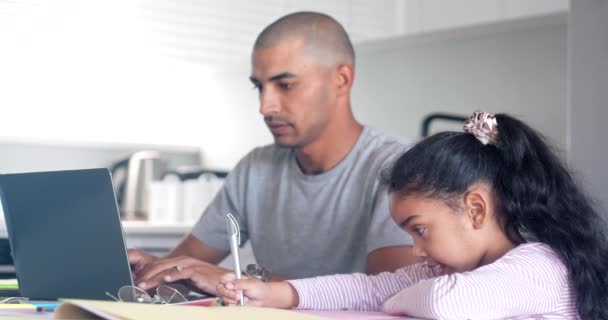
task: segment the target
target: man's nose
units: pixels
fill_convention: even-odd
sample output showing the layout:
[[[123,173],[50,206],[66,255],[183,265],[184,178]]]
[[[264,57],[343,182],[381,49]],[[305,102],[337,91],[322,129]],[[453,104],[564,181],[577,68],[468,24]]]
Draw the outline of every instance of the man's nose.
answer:
[[[260,112],[264,117],[271,115],[280,113],[280,107],[279,98],[275,91],[270,88],[265,88],[265,90],[260,93]]]

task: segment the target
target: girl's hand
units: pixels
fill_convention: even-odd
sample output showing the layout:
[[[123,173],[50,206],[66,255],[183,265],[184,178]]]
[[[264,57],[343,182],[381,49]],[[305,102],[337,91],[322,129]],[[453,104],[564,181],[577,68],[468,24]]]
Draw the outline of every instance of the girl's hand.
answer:
[[[280,308],[288,309],[298,306],[298,297],[297,292],[288,282],[276,282],[268,283],[262,282],[256,279],[236,279],[235,273],[229,273],[222,276],[217,286],[217,293],[228,305],[238,305],[240,298],[240,290],[244,291],[243,292],[245,304],[249,306]]]

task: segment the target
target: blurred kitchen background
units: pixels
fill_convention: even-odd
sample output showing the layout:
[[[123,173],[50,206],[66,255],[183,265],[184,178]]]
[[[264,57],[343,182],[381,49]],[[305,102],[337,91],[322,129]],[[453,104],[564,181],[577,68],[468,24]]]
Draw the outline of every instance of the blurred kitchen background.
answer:
[[[543,132],[575,170],[600,204],[608,202],[608,176],[601,163],[608,161],[606,136],[608,53],[607,1],[597,0],[336,0],[332,1],[258,0],[115,0],[93,1],[69,0],[0,0],[0,173],[103,167],[112,169],[124,223],[127,243],[154,253],[165,253],[187,232],[237,160],[256,146],[273,142],[259,114],[257,96],[249,81],[251,48],[257,34],[276,18],[294,11],[311,10],[330,14],[345,25],[355,45],[357,66],[352,105],[358,120],[411,142],[420,138],[426,118],[428,132],[461,126],[445,118],[466,116],[476,110],[512,113]]]

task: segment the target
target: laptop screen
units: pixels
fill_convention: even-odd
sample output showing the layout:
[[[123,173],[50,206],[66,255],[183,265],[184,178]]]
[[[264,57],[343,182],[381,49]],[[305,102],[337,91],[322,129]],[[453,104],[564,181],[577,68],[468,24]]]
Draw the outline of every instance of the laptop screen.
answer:
[[[84,299],[112,299],[104,293],[116,294],[120,287],[133,284],[115,196],[110,174],[107,169],[78,170],[11,174],[0,175],[0,195],[21,295],[33,299],[79,298]]]

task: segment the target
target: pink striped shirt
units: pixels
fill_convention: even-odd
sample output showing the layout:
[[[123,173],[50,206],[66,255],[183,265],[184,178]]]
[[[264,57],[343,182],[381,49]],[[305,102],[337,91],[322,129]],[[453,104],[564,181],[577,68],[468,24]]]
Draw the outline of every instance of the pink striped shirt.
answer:
[[[454,319],[499,319],[503,318],[516,319],[579,319],[566,267],[557,253],[547,245],[538,242],[519,245],[494,262],[471,271],[463,273],[443,274],[441,268],[428,268],[421,264],[405,267],[393,273],[386,272],[373,276],[361,274],[337,275],[289,281],[297,291],[299,296],[298,309],[337,310],[382,311],[392,314],[400,314],[421,318]]]

